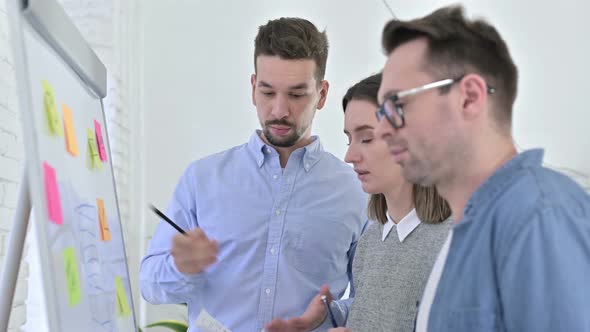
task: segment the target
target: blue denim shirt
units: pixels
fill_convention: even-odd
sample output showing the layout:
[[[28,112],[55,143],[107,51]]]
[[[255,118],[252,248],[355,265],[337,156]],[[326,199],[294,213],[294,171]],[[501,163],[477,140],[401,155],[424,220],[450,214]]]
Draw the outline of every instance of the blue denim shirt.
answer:
[[[453,227],[453,236],[448,255],[430,312],[428,327],[429,331],[469,332],[480,331],[590,331],[590,197],[582,188],[566,176],[541,166],[543,155],[543,150],[532,150],[519,154],[498,170],[472,195],[466,206],[463,220]]]
[[[184,275],[177,270],[170,255],[171,238],[176,234],[175,230],[163,221],[159,224],[151,241],[147,254],[141,263],[140,280],[142,296],[151,303],[188,303],[190,331],[197,331],[194,322],[202,307],[233,332],[259,331],[274,318],[287,318],[301,315],[324,283],[329,285],[336,297],[343,294],[351,277],[350,263],[364,224],[367,198],[351,167],[323,150],[317,137],[308,145],[293,152],[282,171],[277,151],[265,144],[255,132],[248,143],[194,162],[188,168],[180,179],[166,213],[184,229],[199,227],[211,238],[220,242],[218,261],[198,275]]]

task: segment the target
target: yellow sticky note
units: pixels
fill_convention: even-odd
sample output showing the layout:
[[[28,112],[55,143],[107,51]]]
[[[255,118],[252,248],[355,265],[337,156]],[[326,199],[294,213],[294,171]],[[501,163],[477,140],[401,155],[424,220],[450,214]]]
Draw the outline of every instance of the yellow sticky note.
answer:
[[[131,314],[131,310],[128,302],[126,293],[123,284],[122,280],[120,276],[116,276],[115,279],[117,305],[116,303],[117,311],[117,315],[120,317],[129,317]]]
[[[111,235],[106,215],[104,205],[104,201],[101,199],[97,198],[97,205],[101,238],[102,241],[110,241],[111,239]]]
[[[89,169],[94,169],[95,167],[94,162],[95,158],[93,156],[94,153],[98,153],[95,147],[94,136],[91,130],[87,128],[87,144],[88,152],[87,165]]]
[[[50,134],[58,136],[62,136],[63,134],[56,105],[54,92],[53,88],[48,81],[44,80],[42,81],[43,93],[43,100],[47,123]]]
[[[73,247],[69,247],[63,250],[64,263],[64,267],[66,276],[67,288],[69,300],[69,305],[74,306],[80,302],[81,296],[80,280],[79,279],[78,268],[75,255],[75,251]]]
[[[87,128],[88,152],[88,158],[87,160],[88,168],[92,169],[97,168],[101,169],[102,167],[102,163],[101,163],[95,139],[95,134],[91,129]]]
[[[73,122],[73,117],[71,109],[65,104],[62,104],[62,108],[64,127],[65,132],[66,136],[66,147],[68,151],[71,155],[76,156],[79,154],[78,146],[75,133]]]

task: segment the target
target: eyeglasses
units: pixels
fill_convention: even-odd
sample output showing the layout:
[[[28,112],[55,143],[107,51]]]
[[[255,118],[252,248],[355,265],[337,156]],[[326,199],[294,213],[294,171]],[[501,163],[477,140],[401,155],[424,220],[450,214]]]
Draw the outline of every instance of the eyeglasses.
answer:
[[[401,98],[413,95],[433,89],[448,86],[461,81],[465,75],[463,75],[453,79],[446,79],[427,84],[414,88],[400,91],[387,98],[376,113],[378,121],[385,117],[392,126],[396,129],[400,129],[404,127],[405,123],[405,118],[403,108],[403,104],[399,102]],[[492,95],[495,91],[495,88],[487,85],[487,93]]]

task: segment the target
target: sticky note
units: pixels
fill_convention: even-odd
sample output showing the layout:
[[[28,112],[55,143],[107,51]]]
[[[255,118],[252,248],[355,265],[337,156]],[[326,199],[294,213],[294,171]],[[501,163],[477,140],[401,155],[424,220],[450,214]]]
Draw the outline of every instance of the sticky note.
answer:
[[[79,154],[79,151],[77,142],[74,128],[72,111],[66,104],[62,104],[62,108],[64,128],[65,133],[66,137],[66,146],[67,150],[71,155],[76,156]]]
[[[99,155],[101,161],[107,161],[107,156],[102,135],[101,125],[98,121],[94,120],[95,130],[96,141],[98,149]]]
[[[54,92],[53,88],[48,81],[44,80],[42,81],[43,93],[43,100],[47,123],[48,125],[50,135],[61,136],[63,134],[56,105]]]
[[[102,164],[100,160],[96,143],[95,139],[95,135],[93,131],[91,129],[87,128],[88,151],[88,165],[89,169],[102,168]]]
[[[45,189],[45,193],[47,205],[49,220],[54,223],[59,225],[63,225],[63,217],[62,213],[60,196],[58,188],[55,169],[45,162],[43,162],[43,169]]]
[[[99,223],[101,238],[102,241],[110,241],[111,239],[111,235],[106,215],[104,205],[104,201],[101,199],[97,198],[97,207],[98,213]]]
[[[64,263],[64,267],[66,276],[67,289],[69,301],[69,306],[74,306],[80,302],[81,296],[81,291],[80,282],[74,248],[69,247],[63,250]]]
[[[96,153],[95,139],[93,134],[91,130],[87,128],[87,151],[88,149],[87,158],[87,165],[89,169],[94,169],[95,167],[94,162],[95,160],[94,153]]]
[[[129,317],[131,314],[131,310],[128,302],[126,293],[123,284],[122,280],[120,276],[116,276],[115,279],[116,292],[116,296],[117,304],[116,302],[117,312],[118,317]]]

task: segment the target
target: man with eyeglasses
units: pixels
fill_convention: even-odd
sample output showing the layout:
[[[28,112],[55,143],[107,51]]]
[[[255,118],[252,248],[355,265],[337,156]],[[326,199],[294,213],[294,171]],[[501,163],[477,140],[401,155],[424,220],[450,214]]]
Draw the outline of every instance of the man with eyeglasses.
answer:
[[[450,203],[455,224],[434,266],[424,292],[417,319],[416,331],[590,331],[590,288],[587,281],[590,271],[590,196],[570,178],[542,166],[543,149],[516,152],[511,133],[512,109],[517,90],[517,70],[504,41],[494,27],[484,21],[465,19],[462,7],[452,6],[440,9],[420,19],[388,22],[381,41],[388,56],[379,93],[380,108],[377,115],[380,120],[377,134],[387,142],[392,156],[402,167],[404,176],[413,183],[436,186],[439,193]]]

